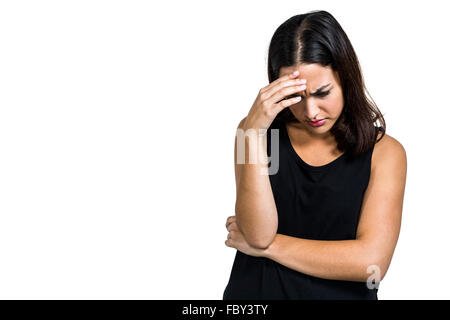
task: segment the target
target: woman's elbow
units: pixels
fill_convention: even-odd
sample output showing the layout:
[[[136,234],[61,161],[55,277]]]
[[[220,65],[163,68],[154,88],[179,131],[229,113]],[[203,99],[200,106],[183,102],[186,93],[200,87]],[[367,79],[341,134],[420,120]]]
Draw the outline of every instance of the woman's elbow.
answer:
[[[272,232],[272,234],[265,236],[264,237],[260,235],[258,236],[254,236],[246,237],[247,243],[251,246],[255,248],[262,249],[267,249],[273,241],[276,235],[276,232]]]
[[[269,224],[266,220],[263,224],[261,221],[257,222],[243,218],[238,210],[236,210],[236,222],[240,230],[248,244],[254,248],[265,249],[272,243],[277,233],[278,225],[278,221],[276,220]]]
[[[363,265],[363,267],[366,277],[366,281],[375,282],[381,282],[384,278],[386,274],[389,267],[389,263],[386,258],[380,254],[375,254],[375,253],[366,258]]]

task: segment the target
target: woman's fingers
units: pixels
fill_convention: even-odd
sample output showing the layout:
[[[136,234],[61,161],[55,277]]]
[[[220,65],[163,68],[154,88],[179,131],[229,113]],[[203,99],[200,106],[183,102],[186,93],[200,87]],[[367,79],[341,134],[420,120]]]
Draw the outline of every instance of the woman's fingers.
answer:
[[[283,109],[301,101],[301,96],[289,97],[295,95],[302,91],[306,89],[306,79],[291,79],[289,80],[283,81],[269,90],[259,96],[265,105],[270,106],[272,114],[277,114],[283,110]]]
[[[295,100],[291,100],[278,105],[277,104],[287,96],[307,88],[302,86],[307,81],[304,79],[295,79],[298,77],[298,73],[292,73],[281,77],[260,90],[246,118],[244,131],[249,128],[267,130],[270,126],[279,111],[295,102],[299,102],[299,99]]]
[[[225,245],[231,247],[232,245],[232,244],[233,238],[232,240],[233,234],[232,235],[233,231],[230,231],[227,236],[227,240],[225,241]]]
[[[281,112],[285,108],[300,102],[303,99],[299,96],[295,97],[293,97],[288,99],[284,99],[274,105],[274,112],[277,113]]]
[[[304,84],[298,84],[300,85],[296,85],[285,87],[276,92],[274,95],[267,99],[268,104],[270,104],[274,105],[284,100],[288,100],[289,99],[291,95],[297,95],[298,98],[298,94],[306,89],[306,85]]]
[[[237,227],[237,223],[234,221],[230,223],[229,223],[226,228],[227,228],[228,231],[234,231],[234,230],[238,231],[240,229]]]
[[[277,114],[283,110],[283,109],[292,105],[298,103],[302,100],[302,96],[296,95],[300,92],[305,90],[307,86],[301,85],[303,86],[298,86],[293,90],[291,90],[292,94],[288,94],[286,98],[284,93],[278,93],[271,98],[271,104],[273,101],[273,108],[274,106],[273,112]]]
[[[228,224],[234,221],[236,221],[236,217],[235,216],[231,216],[227,218],[225,226],[228,227]]]
[[[296,71],[294,72],[293,72],[284,76],[280,77],[269,84],[261,89],[261,92],[265,92],[270,90],[274,87],[285,81],[292,79],[296,79],[294,78],[298,77],[299,73],[300,72]]]
[[[284,81],[275,86],[269,90],[260,95],[263,100],[269,101],[275,99],[279,99],[271,103],[275,103],[277,102],[286,96],[290,94],[290,92],[295,92],[296,87],[298,87],[302,86],[306,84],[306,80],[304,79],[292,79],[290,80]],[[281,93],[281,98],[280,96]]]

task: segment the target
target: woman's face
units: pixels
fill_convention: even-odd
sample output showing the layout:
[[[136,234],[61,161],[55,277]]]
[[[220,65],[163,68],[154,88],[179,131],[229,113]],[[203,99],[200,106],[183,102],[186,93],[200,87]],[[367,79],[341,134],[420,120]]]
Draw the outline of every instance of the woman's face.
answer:
[[[301,101],[290,106],[290,110],[299,122],[301,127],[307,130],[313,135],[326,133],[331,129],[339,117],[344,107],[344,100],[338,74],[329,67],[324,67],[319,64],[300,64],[294,67],[282,67],[280,70],[280,77],[298,70],[299,74],[298,79],[306,79],[306,89],[296,94],[302,97]],[[319,126],[311,126],[308,120],[320,120],[326,119],[323,125]]]

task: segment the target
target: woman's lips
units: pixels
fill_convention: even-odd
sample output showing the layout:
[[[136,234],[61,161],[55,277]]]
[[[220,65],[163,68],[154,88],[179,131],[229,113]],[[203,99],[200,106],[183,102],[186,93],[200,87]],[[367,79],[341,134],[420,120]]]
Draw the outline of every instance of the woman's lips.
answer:
[[[322,126],[326,121],[326,118],[316,121],[308,121],[309,124],[314,127]]]

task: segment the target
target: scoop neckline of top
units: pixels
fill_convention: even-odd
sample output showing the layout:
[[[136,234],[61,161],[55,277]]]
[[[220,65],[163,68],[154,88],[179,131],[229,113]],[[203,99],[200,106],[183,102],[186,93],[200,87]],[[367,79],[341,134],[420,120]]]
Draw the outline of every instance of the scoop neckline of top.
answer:
[[[309,164],[305,162],[295,150],[292,144],[287,131],[286,124],[285,122],[281,121],[282,123],[282,127],[286,135],[288,147],[290,151],[298,162],[302,165],[309,169],[314,170],[321,170],[326,169],[334,165],[340,160],[344,158],[347,154],[347,151],[346,151],[338,157],[330,162],[324,165],[318,166],[314,166]]]

